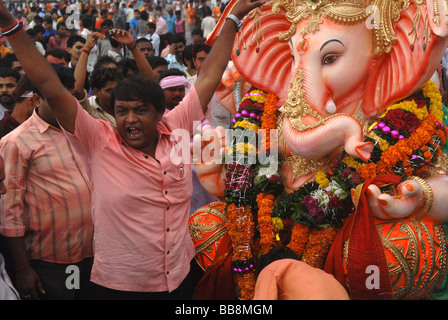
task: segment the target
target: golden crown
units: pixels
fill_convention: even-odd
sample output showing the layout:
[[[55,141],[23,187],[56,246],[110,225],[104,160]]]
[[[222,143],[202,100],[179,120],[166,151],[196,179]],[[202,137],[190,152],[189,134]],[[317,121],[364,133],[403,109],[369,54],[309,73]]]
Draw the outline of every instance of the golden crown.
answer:
[[[309,19],[308,24],[300,31],[303,35],[315,32],[319,30],[319,26],[325,18],[341,24],[356,24],[369,19],[371,23],[375,25],[372,29],[374,45],[374,55],[377,56],[390,51],[396,39],[394,28],[394,22],[398,21],[402,12],[408,8],[411,4],[411,0],[272,0],[269,4],[272,8],[272,12],[276,14],[284,14],[286,19],[291,23],[290,29],[279,34],[279,40],[287,40],[295,34],[297,30],[297,24],[304,20]],[[419,38],[417,23],[421,19],[426,22],[424,38],[428,41],[428,20],[421,16],[421,11],[420,7],[427,2],[423,0],[414,0],[414,4],[416,11],[413,21],[413,27],[409,34],[414,34],[414,38]],[[434,0],[434,23],[439,24],[440,20],[437,0]]]

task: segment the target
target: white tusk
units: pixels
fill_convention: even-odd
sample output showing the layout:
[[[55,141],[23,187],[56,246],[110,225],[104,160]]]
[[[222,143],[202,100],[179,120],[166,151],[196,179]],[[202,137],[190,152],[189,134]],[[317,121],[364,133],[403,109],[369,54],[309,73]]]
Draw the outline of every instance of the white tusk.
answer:
[[[336,113],[337,109],[337,108],[333,100],[330,97],[330,99],[325,108],[326,108],[326,111],[330,114],[332,114]]]

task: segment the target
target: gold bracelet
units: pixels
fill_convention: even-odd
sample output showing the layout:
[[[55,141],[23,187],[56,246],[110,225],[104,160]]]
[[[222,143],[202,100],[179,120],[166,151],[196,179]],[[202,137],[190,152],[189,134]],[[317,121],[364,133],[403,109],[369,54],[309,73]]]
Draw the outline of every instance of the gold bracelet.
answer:
[[[430,211],[432,207],[434,198],[433,197],[433,192],[431,187],[428,182],[423,179],[419,177],[413,176],[412,176],[407,179],[417,181],[420,185],[424,193],[424,203],[422,207],[418,210],[410,215],[409,218],[417,220],[424,218]]]

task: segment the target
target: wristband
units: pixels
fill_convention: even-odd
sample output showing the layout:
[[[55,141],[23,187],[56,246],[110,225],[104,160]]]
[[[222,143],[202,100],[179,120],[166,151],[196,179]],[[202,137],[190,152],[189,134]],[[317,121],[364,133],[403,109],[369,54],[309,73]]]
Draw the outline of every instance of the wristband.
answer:
[[[9,29],[5,31],[2,29],[1,37],[2,36],[9,38],[12,38],[12,36],[18,33],[23,30],[23,23],[21,22],[17,22],[14,26],[6,28]]]
[[[243,25],[243,23],[234,15],[233,14],[229,14],[226,19],[226,20],[229,19],[233,20],[235,23],[237,28],[237,32],[239,32]]]
[[[90,50],[84,49],[80,50],[88,55],[90,54]]]
[[[20,267],[16,267],[15,270],[16,271],[18,271],[26,269],[31,266],[30,265],[29,263],[25,265]]]
[[[128,45],[128,49],[132,51],[133,50],[135,49],[137,45],[136,44],[134,41],[134,46],[131,48],[130,49]]]
[[[5,32],[11,29],[16,26],[16,25],[20,22],[16,19],[14,23],[8,27],[4,28],[1,28],[1,31],[4,32]]]
[[[22,26],[21,28],[17,30],[17,31],[12,34],[6,36],[7,39],[11,39],[14,38],[20,34],[23,30]]]

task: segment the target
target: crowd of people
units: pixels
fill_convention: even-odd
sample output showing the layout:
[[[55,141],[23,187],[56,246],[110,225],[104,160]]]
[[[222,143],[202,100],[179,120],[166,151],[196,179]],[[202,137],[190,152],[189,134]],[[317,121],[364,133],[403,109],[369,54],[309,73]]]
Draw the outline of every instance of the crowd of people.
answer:
[[[193,134],[195,121],[230,129],[233,115],[225,110],[215,93],[229,61],[237,24],[228,18],[213,47],[205,43],[207,35],[212,31],[224,8],[219,0],[211,8],[207,1],[176,1],[158,3],[137,1],[111,3],[104,1],[78,1],[79,15],[74,16],[69,2],[0,2],[0,26],[3,35],[0,47],[0,208],[0,299],[189,299],[193,297],[194,284],[201,275],[193,261],[195,252],[188,228],[188,218],[194,210],[217,199],[201,188],[191,164],[170,162],[170,151],[176,144],[169,138],[173,130],[182,128]],[[231,11],[240,20],[252,9],[262,4],[262,0],[241,0]],[[81,281],[75,291],[67,288],[67,266],[76,266]]]

